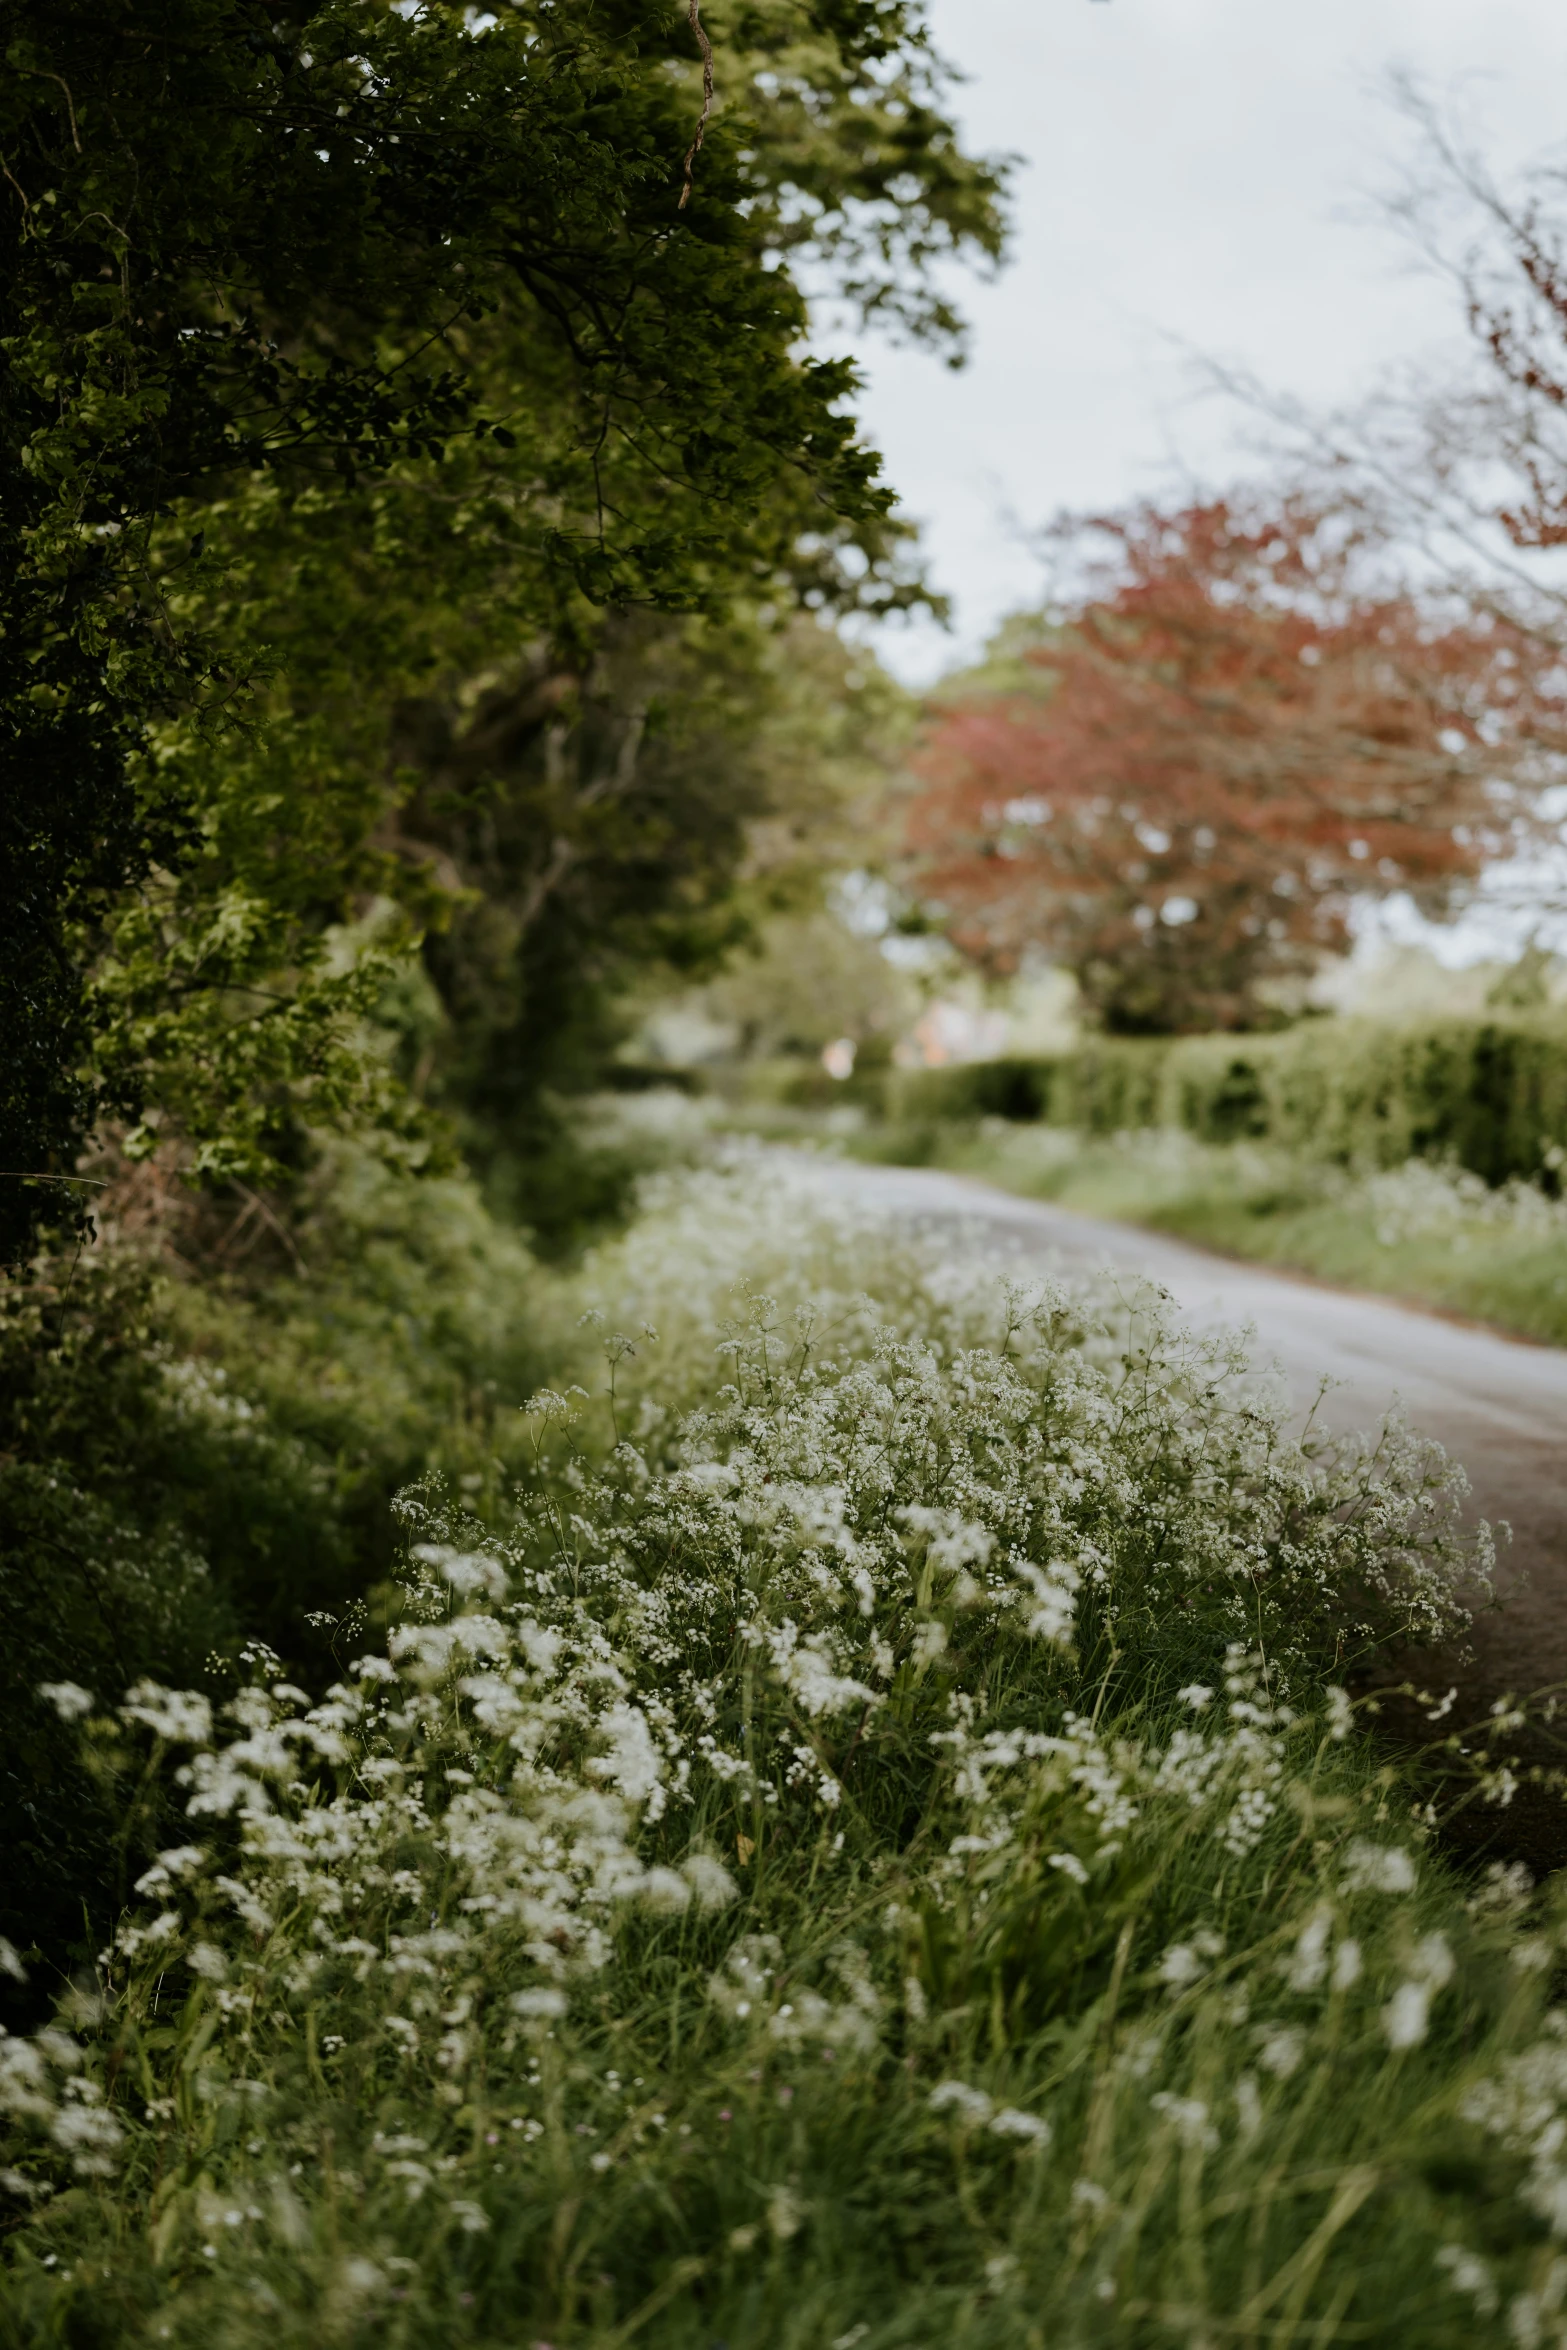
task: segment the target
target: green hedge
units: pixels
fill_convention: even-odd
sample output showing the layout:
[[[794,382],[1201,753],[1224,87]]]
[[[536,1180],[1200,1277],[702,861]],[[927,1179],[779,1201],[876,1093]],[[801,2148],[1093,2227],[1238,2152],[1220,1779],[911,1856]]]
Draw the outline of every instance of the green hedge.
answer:
[[[887,1112],[903,1119],[997,1116],[1101,1133],[1162,1126],[1183,1129],[1210,1143],[1261,1137],[1338,1162],[1393,1166],[1410,1157],[1453,1158],[1494,1185],[1514,1175],[1535,1176],[1567,1148],[1567,1025],[1554,1021],[1449,1020],[1411,1028],[1326,1019],[1275,1034],[1151,1040],[1099,1039],[1071,1054],[1039,1059],[1003,1059],[899,1076],[887,1086]]]

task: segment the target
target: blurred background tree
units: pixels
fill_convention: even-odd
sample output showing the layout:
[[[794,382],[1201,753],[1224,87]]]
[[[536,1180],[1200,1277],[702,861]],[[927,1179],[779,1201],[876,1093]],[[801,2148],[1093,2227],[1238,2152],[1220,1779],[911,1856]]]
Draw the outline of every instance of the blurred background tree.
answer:
[[[1003,970],[1033,947],[1073,970],[1089,1009],[1113,1032],[1144,1033],[1265,1026],[1280,1017],[1278,990],[1349,947],[1354,904],[1398,891],[1439,912],[1527,825],[1567,720],[1554,650],[1503,614],[1467,611],[1380,577],[1376,551],[1348,519],[1295,498],[1256,494],[1170,513],[1151,508],[1062,525],[1053,537],[1084,585],[1055,612],[1007,631],[991,664],[938,697],[906,818],[912,871],[968,955]]]
[[[410,858],[437,860],[458,894],[448,922],[427,939],[424,960],[441,1008],[438,1031],[423,1039],[409,1077],[414,1092],[454,1117],[465,1153],[499,1207],[553,1245],[614,1209],[617,1169],[602,1158],[590,1166],[574,1147],[568,1097],[602,1081],[637,1016],[635,995],[709,976],[796,908],[814,906],[870,779],[884,787],[905,700],[874,664],[813,617],[733,611],[721,623],[624,612],[599,629],[573,665],[544,649],[450,697],[403,704],[395,748],[416,783],[398,815],[398,837]]]

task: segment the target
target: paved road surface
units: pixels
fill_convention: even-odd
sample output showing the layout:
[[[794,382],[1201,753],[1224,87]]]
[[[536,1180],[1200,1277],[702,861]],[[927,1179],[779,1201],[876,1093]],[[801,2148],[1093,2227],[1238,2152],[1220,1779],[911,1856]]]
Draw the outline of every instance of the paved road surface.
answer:
[[[1179,1241],[1008,1195],[976,1180],[929,1170],[878,1167],[817,1161],[821,1183],[929,1228],[950,1230],[954,1247],[993,1246],[1041,1264],[1103,1265],[1162,1284],[1194,1326],[1252,1325],[1258,1363],[1277,1363],[1303,1408],[1314,1398],[1324,1373],[1341,1382],[1327,1402],[1327,1417],[1338,1425],[1372,1426],[1397,1397],[1412,1425],[1438,1439],[1469,1471],[1476,1513],[1513,1524],[1513,1539],[1497,1579],[1505,1606],[1476,1625],[1477,1670],[1470,1686],[1477,1696],[1567,1682],[1567,1351],[1516,1342],[1407,1307],[1215,1256]]]

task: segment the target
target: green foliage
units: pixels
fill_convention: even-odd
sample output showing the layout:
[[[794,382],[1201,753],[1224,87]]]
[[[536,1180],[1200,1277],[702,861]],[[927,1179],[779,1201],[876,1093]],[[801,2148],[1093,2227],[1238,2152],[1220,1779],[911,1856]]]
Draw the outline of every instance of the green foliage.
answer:
[[[1309,1021],[1281,1034],[1245,1039],[1097,1040],[1075,1053],[1047,1059],[982,1062],[900,1080],[887,1103],[903,1116],[1036,1119],[1096,1136],[1157,1127],[1181,1129],[1208,1143],[1258,1138],[1346,1165],[1392,1168],[1412,1157],[1454,1160],[1491,1184],[1553,1173],[1567,1144],[1567,1035],[1556,1020],[1450,1020],[1406,1028],[1336,1020]]]
[[[254,1197],[218,1229],[180,1232],[206,1250],[205,1278],[192,1284],[123,1242],[0,1291],[0,1599],[4,1636],[0,1707],[0,1829],[9,1857],[0,1899],[0,1933],[58,1963],[90,1953],[125,1890],[111,1813],[37,1690],[60,1679],[112,1682],[146,1673],[206,1683],[212,1650],[232,1656],[243,1635],[260,1636],[307,1676],[328,1664],[329,1642],[309,1621],[369,1595],[394,1561],[389,1505],[397,1488],[433,1466],[459,1479],[475,1505],[495,1507],[526,1459],[514,1413],[542,1364],[568,1351],[524,1247],[488,1219],[469,1181],[396,1179],[372,1156],[339,1148],[313,1170],[283,1249]],[[246,1278],[221,1268],[260,1247]]]
[[[118,1862],[115,1818],[38,1689],[57,1679],[157,1671],[200,1676],[209,1647],[240,1624],[213,1579],[203,1534],[232,1511],[245,1541],[298,1533],[319,1553],[323,1486],[253,1423],[249,1410],[195,1363],[174,1357],[152,1279],[136,1266],[64,1268],[58,1285],[42,1281],[0,1292],[0,1606],[3,1616],[3,1681],[0,1685],[0,1824],[9,1858],[0,1906],[5,1934],[23,1946],[79,1956],[128,1889]]]
[[[0,1093],[6,1256],[14,1262],[93,1111],[181,1121],[209,1173],[274,1177],[292,1124],[377,1108],[377,1071],[364,1069],[359,1018],[385,967],[336,954],[333,933],[390,876],[412,922],[429,915],[431,875],[408,876],[377,834],[401,794],[386,770],[386,717],[333,727],[367,673],[343,634],[376,593],[396,605],[400,652],[428,672],[450,662],[450,617],[507,575],[493,618],[512,660],[537,637],[578,644],[599,609],[635,604],[721,615],[739,593],[876,604],[910,597],[876,462],[841,409],[853,370],[799,356],[805,306],[781,254],[825,257],[861,301],[939,335],[951,322],[918,274],[940,252],[998,246],[997,173],[957,152],[915,10],[770,1],[738,12],[728,62],[733,101],[710,131],[690,208],[676,203],[694,110],[689,26],[676,8],[511,5],[485,21],[438,1],[409,11],[372,0],[180,0],[177,7],[28,0],[10,11],[0,128],[5,214],[0,746],[8,923],[0,1017],[17,1040]],[[283,643],[256,626],[279,583],[257,578],[304,532],[314,540]],[[446,609],[421,630],[409,607],[420,594]]]
[[[360,1594],[390,1567],[394,1545],[386,1511],[393,1491],[431,1466],[467,1480],[465,1490],[493,1504],[526,1458],[514,1411],[545,1365],[570,1352],[566,1326],[524,1243],[488,1215],[470,1178],[400,1178],[369,1151],[341,1144],[325,1150],[292,1207],[285,1251],[241,1209],[234,1242],[215,1236],[206,1280],[166,1292],[173,1336],[182,1350],[217,1363],[269,1426],[329,1470],[326,1505],[315,1512],[336,1553],[314,1553],[303,1530],[258,1565],[240,1599],[245,1623],[293,1660],[300,1654],[303,1612]],[[246,1239],[260,1244],[260,1266],[224,1277],[224,1259],[241,1256]]]
[[[424,951],[447,1025],[421,1076],[426,1096],[451,1112],[470,1158],[506,1209],[546,1238],[572,1238],[617,1204],[610,1173],[575,1154],[555,1097],[597,1082],[631,1015],[622,998],[639,969],[689,979],[709,971],[767,920],[769,909],[815,890],[814,864],[877,769],[900,699],[877,667],[809,619],[784,628],[738,614],[724,626],[626,616],[600,630],[576,667],[538,655],[477,677],[471,691],[407,700],[399,713],[397,746],[414,786],[398,820],[409,857],[436,859],[466,895]]]
[[[667,1343],[606,1334],[611,1395],[537,1397],[538,1485],[503,1541],[428,1486],[403,1504],[414,1547],[399,1620],[316,1706],[266,1659],[227,1709],[145,1684],[117,1708],[59,1691],[104,1766],[174,1789],[189,1814],[142,1882],[97,1983],[66,1999],[54,2034],[0,2044],[17,2214],[0,2306],[10,2339],[356,2343],[708,2341],[1188,2344],[1196,2334],[1456,2349],[1503,2309],[1516,2339],[1552,2307],[1561,2193],[1557,1906],[1505,1869],[1467,1890],[1442,1865],[1414,1784],[1368,1752],[1332,1670],[1340,1637],[1452,1626],[1455,1483],[1431,1452],[1397,1436],[1323,1453],[1290,1441],[1222,1345],[1191,1346],[1140,1309],[1100,1324],[1089,1300],[999,1293],[745,1163],[673,1185],[584,1281],[674,1319]],[[786,1285],[715,1328],[714,1310],[751,1254]],[[890,1314],[853,1295],[864,1270],[890,1276]]]

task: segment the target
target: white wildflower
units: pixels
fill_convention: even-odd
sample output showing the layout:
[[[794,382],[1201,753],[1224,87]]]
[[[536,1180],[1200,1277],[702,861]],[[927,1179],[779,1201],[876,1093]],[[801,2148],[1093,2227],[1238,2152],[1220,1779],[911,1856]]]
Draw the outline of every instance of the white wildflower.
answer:
[[[805,2207],[797,2193],[788,2185],[779,2185],[773,2189],[767,2204],[767,2223],[776,2242],[788,2242],[801,2229],[805,2216]]]
[[[1199,1979],[1206,1971],[1204,1960],[1190,1943],[1177,1943],[1166,1949],[1161,1959],[1158,1971],[1159,1980],[1168,1986],[1182,1988]]]
[[[1293,1955],[1283,1963],[1289,1989],[1301,1993],[1311,1993],[1322,1983],[1328,1972],[1328,1948],[1332,1931],[1332,1913],[1322,1908],[1310,1918],[1298,1938]]]
[[[531,2019],[554,2019],[562,2016],[568,2011],[569,2001],[567,1994],[558,1988],[542,1986],[527,1989],[513,1994],[510,2004],[515,2013]]]
[[[756,2008],[770,2002],[769,1985],[781,1955],[781,1945],[774,1935],[746,1936],[729,1951],[723,1964],[709,1979],[709,1997],[721,2012],[745,2022]]]
[[[692,1902],[692,1888],[683,1875],[668,1867],[656,1866],[646,1871],[637,1890],[643,1906],[658,1914],[673,1915],[683,1912]]]
[[[895,1515],[917,1541],[924,1540],[926,1560],[941,1572],[956,1573],[970,1565],[984,1566],[990,1559],[994,1539],[988,1529],[948,1510],[912,1505],[900,1508]]]
[[[47,1682],[39,1686],[38,1695],[53,1708],[63,1721],[70,1723],[80,1720],[91,1712],[95,1701],[93,1693],[80,1685],[68,1680]]]
[[[1053,2134],[1050,2123],[1043,2118],[1018,2108],[1006,2107],[992,2114],[987,2125],[990,2132],[997,2136],[1017,2139],[1042,2146],[1049,2143]]]
[[[826,1635],[813,1635],[802,1641],[795,1623],[787,1617],[766,1639],[774,1670],[805,1713],[812,1717],[835,1714],[854,1703],[880,1704],[880,1696],[865,1683],[837,1672]]]
[[[623,1702],[610,1707],[598,1722],[599,1733],[609,1741],[609,1752],[591,1759],[587,1767],[591,1774],[609,1782],[629,1803],[650,1805],[649,1817],[659,1816],[650,1799],[661,1792],[662,1762],[645,1714],[639,1706]]]
[[[118,1710],[124,1720],[140,1722],[165,1742],[207,1746],[212,1736],[212,1716],[210,1702],[199,1692],[168,1690],[148,1679],[135,1684]]]
[[[1449,2245],[1441,2247],[1436,2257],[1436,2266],[1447,2274],[1453,2289],[1468,2296],[1481,2316],[1493,2316],[1499,2306],[1497,2293],[1489,2267],[1482,2258],[1462,2247]]]
[[[1189,1941],[1173,1941],[1158,1965],[1158,1980],[1180,1990],[1208,1972],[1208,1962],[1224,1956],[1224,1937],[1208,1927],[1200,1927]]]
[[[1476,1915],[1493,1914],[1505,1917],[1515,1916],[1528,1905],[1534,1891],[1534,1878],[1528,1867],[1521,1862],[1494,1862],[1486,1869],[1481,1888],[1471,1899],[1469,1907]]]
[[[916,1626],[910,1646],[910,1659],[916,1668],[923,1670],[936,1661],[947,1650],[949,1637],[946,1625],[935,1619],[925,1619]]]
[[[100,2106],[86,2102],[62,2105],[54,2114],[49,2131],[54,2143],[70,2155],[73,2170],[82,2177],[109,2177],[114,2170],[114,2156],[124,2136],[118,2120]]]
[[[1082,1581],[1078,1570],[1067,1562],[1056,1560],[1043,1570],[1027,1561],[1016,1560],[1013,1569],[1028,1590],[1020,1601],[1027,1635],[1064,1648],[1070,1645],[1075,1625],[1076,1594]]]
[[[1431,1995],[1429,1985],[1420,1981],[1407,1981],[1401,1984],[1382,2011],[1383,2030],[1390,2047],[1396,2051],[1405,2050],[1421,2043],[1427,2034]]]
[[[1418,2045],[1427,2035],[1432,1997],[1452,1978],[1456,1964],[1446,1939],[1438,1933],[1422,1938],[1408,1961],[1409,1979],[1402,1983],[1382,2011],[1383,2030],[1391,2049],[1402,2050]]]
[[[1220,1830],[1220,1837],[1227,1849],[1238,1856],[1243,1856],[1255,1849],[1269,1821],[1278,1809],[1273,1797],[1262,1786],[1250,1786],[1241,1791]]]
[[[1167,2092],[1158,2092],[1150,2100],[1152,2108],[1169,2122],[1184,2145],[1211,2150],[1219,2144],[1219,2135],[1210,2123],[1208,2106],[1204,2101],[1193,2098],[1183,2098]]]
[[[1455,1970],[1455,1959],[1446,1938],[1438,1932],[1423,1938],[1417,1945],[1409,1963],[1411,1974],[1434,1990],[1442,1988],[1451,1980]]]
[[[1542,1972],[1554,1964],[1555,1952],[1551,1942],[1545,1935],[1527,1935],[1511,1943],[1508,1954],[1509,1964],[1522,1973]]]
[[[501,1562],[483,1553],[462,1553],[441,1545],[421,1544],[414,1547],[413,1556],[431,1567],[460,1595],[466,1598],[478,1591],[495,1604],[504,1601],[509,1589],[509,1578]]]
[[[1365,1839],[1355,1839],[1349,1846],[1345,1856],[1343,1881],[1347,1891],[1366,1890],[1390,1895],[1411,1892],[1416,1884],[1416,1867],[1412,1855],[1404,1847],[1380,1845]]]
[[[1288,2079],[1298,2068],[1305,2050],[1306,2036],[1298,2027],[1286,2027],[1269,2031],[1262,2040],[1257,2060],[1263,2069],[1281,2079]]]
[[[719,1910],[737,1898],[738,1889],[733,1878],[717,1859],[706,1853],[696,1852],[689,1855],[680,1865],[680,1873],[690,1887],[698,1909],[708,1912]]]
[[[203,1864],[207,1856],[204,1846],[188,1845],[169,1849],[159,1853],[153,1865],[136,1880],[135,1889],[138,1893],[149,1894],[165,1890],[171,1883],[191,1874]]]
[[[956,2079],[947,2079],[932,2090],[927,2101],[931,2110],[937,2112],[953,2111],[963,2122],[976,2126],[988,2124],[994,2110],[992,2101],[988,2095]]]

